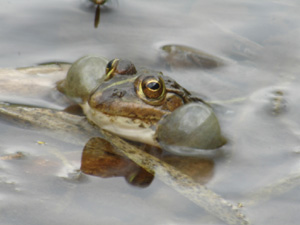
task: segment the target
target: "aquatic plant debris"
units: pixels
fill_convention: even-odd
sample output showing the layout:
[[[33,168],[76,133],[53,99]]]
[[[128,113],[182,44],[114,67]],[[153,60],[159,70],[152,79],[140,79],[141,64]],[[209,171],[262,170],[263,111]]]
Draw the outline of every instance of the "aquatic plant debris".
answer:
[[[46,145],[46,142],[42,141],[37,141],[36,143],[39,145]]]
[[[24,153],[20,152],[17,152],[15,153],[3,155],[0,156],[0,160],[8,160],[17,159],[21,159],[25,157]]]

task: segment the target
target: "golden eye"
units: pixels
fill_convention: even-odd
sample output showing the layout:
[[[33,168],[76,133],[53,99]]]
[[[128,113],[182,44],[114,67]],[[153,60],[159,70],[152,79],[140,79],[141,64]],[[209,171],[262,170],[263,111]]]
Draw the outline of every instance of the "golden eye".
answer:
[[[109,80],[110,79],[115,75],[117,74],[122,75],[132,75],[137,73],[136,69],[133,63],[127,60],[112,59],[107,65],[106,68],[106,76],[105,80]]]
[[[147,98],[156,99],[160,97],[162,93],[163,89],[162,85],[161,85],[160,81],[159,81],[155,79],[150,78],[148,79],[143,80],[142,85],[142,89],[144,93]]]
[[[139,97],[144,101],[150,104],[155,105],[159,105],[164,99],[166,95],[166,90],[164,82],[161,76],[150,76],[144,77],[146,76],[142,76],[137,78],[135,85],[136,85],[136,91]]]
[[[119,61],[119,59],[114,59],[110,61],[109,61],[106,67],[106,76],[105,81],[110,79],[112,78],[114,74]]]

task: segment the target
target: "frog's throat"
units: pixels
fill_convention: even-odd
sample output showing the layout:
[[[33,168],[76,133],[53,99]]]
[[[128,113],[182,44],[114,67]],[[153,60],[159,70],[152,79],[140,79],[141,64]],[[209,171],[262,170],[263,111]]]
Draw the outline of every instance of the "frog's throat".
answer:
[[[134,119],[126,117],[120,116],[112,116],[101,112],[95,109],[91,108],[87,102],[80,105],[88,119],[94,123],[102,129],[106,130],[119,136],[129,140],[143,143],[158,147],[159,145],[155,138],[155,131],[153,127],[139,119]]]

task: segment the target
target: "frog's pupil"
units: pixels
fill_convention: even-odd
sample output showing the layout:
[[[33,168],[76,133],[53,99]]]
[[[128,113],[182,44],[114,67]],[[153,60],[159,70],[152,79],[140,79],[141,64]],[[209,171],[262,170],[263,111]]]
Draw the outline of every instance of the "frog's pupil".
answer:
[[[160,87],[159,83],[155,82],[151,82],[147,84],[147,87],[152,90],[159,90]]]
[[[111,70],[113,62],[114,62],[114,58],[113,60],[109,61],[107,65],[107,69],[110,70]]]

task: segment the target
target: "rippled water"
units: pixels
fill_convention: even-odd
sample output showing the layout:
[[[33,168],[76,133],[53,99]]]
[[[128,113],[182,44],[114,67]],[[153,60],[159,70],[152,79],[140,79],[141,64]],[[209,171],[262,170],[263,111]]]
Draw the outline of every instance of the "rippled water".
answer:
[[[242,210],[254,224],[296,224],[299,219],[299,159],[299,133],[299,67],[300,6],[297,1],[196,1],[122,1],[112,0],[102,7],[99,27],[94,29],[94,13],[97,8],[88,1],[81,0],[49,1],[20,1],[1,1],[0,6],[0,66],[13,68],[35,65],[39,63],[55,61],[72,62],[85,54],[96,54],[111,58],[128,58],[136,64],[158,69],[173,77],[186,88],[204,95],[213,105],[228,143],[221,149],[222,153],[211,159],[212,166],[206,186],[232,202],[244,204]],[[78,180],[73,177],[80,166],[81,153],[84,145],[62,142],[42,132],[24,129],[1,119],[0,154],[0,174],[1,224],[164,224],[224,224],[155,178],[148,188],[133,187],[122,178],[105,179],[84,175]],[[226,62],[225,66],[210,70],[169,69],[161,62],[159,47],[165,44],[181,44],[190,46],[221,58]],[[36,94],[24,94],[14,87],[10,94],[1,94],[1,101],[60,108],[50,103],[53,97]],[[274,185],[282,182],[281,192],[272,187],[273,195],[257,194],[260,189],[269,185]],[[22,151],[24,157],[9,159],[3,157]]]

